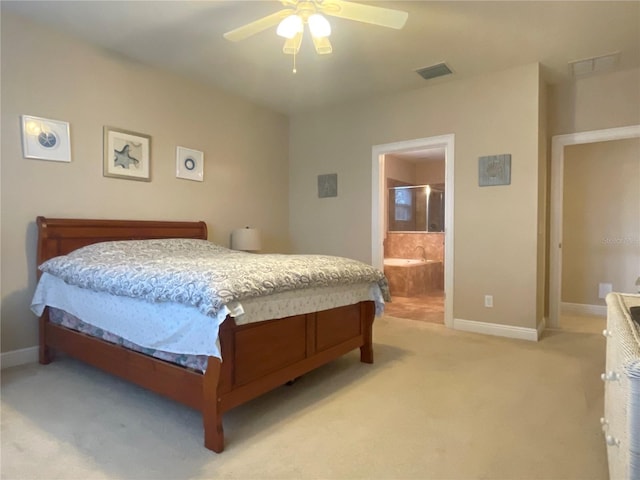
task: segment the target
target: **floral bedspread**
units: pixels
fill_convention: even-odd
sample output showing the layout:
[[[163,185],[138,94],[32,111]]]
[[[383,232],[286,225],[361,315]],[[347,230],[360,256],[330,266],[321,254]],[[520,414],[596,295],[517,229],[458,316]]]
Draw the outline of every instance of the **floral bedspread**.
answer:
[[[206,315],[214,315],[228,302],[310,287],[349,285],[366,282],[377,282],[386,301],[390,298],[386,279],[381,271],[359,261],[335,256],[310,255],[254,254],[231,250],[204,240],[188,239],[159,239],[104,242],[83,247],[66,255],[49,259],[40,266],[40,270],[60,278],[70,285],[116,295],[143,299],[152,302],[174,302],[193,306]]]

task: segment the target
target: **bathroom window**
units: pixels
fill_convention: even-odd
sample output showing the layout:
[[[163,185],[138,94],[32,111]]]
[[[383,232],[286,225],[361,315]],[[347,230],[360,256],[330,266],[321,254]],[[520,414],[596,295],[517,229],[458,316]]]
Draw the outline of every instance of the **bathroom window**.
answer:
[[[395,221],[412,221],[412,194],[409,188],[396,188],[394,194],[395,192]]]

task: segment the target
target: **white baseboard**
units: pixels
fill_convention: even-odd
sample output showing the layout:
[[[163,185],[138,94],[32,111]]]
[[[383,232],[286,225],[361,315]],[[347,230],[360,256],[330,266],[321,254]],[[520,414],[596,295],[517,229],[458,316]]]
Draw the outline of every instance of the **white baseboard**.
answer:
[[[30,363],[35,363],[38,361],[39,353],[39,346],[5,352],[0,355],[0,367],[3,369]]]
[[[539,335],[539,330],[534,328],[529,328],[474,321],[454,318],[453,327],[456,330],[485,334],[532,341],[538,341]]]
[[[594,315],[599,316],[606,317],[607,311],[606,305],[597,305],[581,304],[562,302],[561,305],[561,313],[566,314],[571,314]]]

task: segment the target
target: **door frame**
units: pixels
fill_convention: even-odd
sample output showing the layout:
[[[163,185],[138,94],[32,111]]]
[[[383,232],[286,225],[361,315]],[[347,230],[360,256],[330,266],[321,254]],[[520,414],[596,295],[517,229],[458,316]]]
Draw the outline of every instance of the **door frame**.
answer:
[[[453,306],[454,228],[454,152],[455,134],[437,136],[410,140],[372,146],[372,224],[371,228],[372,254],[371,263],[375,268],[383,269],[384,252],[383,245],[385,223],[384,219],[385,185],[385,154],[403,153],[430,148],[444,148],[445,152],[445,229],[444,236],[445,240],[444,263],[444,287],[445,291],[444,310],[444,323],[446,327],[453,328]]]
[[[640,124],[623,127],[552,136],[551,159],[550,223],[549,301],[549,328],[558,328],[561,309],[562,257],[563,184],[565,146],[635,138],[640,138]]]

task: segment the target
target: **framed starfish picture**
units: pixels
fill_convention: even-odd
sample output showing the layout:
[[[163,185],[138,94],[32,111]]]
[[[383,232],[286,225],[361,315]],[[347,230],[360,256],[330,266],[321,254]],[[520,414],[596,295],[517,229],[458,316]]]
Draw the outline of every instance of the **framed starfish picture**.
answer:
[[[150,164],[151,136],[117,128],[106,126],[104,128],[104,144],[103,175],[107,177],[112,177],[143,181],[150,181]]]

